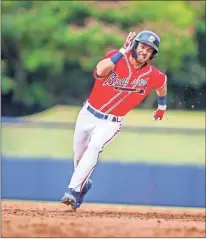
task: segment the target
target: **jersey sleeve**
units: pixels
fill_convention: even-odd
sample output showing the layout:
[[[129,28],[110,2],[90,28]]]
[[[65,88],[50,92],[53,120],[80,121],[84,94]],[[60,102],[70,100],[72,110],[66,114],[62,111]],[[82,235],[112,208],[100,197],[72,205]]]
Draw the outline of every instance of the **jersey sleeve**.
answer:
[[[109,58],[110,57],[117,53],[118,51],[119,50],[116,49],[112,50],[108,52],[107,53],[103,59]]]
[[[165,74],[158,70],[157,73],[156,75],[155,73],[155,80],[154,78],[155,82],[154,88],[155,90],[159,90],[161,89],[165,86],[167,82],[167,78],[166,74]]]
[[[114,49],[115,50],[111,50],[108,52],[106,54],[103,58],[100,59],[100,61],[104,59],[109,58],[118,52],[118,50]],[[93,71],[93,76],[96,80],[97,77],[99,79],[96,72],[96,66],[95,69]],[[102,76],[100,79],[103,78]]]

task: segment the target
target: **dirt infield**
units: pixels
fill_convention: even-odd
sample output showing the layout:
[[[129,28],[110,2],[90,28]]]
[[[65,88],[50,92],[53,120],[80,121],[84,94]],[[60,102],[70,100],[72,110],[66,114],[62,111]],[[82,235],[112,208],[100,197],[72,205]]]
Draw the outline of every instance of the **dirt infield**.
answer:
[[[155,207],[146,207],[119,205],[84,204],[80,209],[75,212],[65,205],[60,203],[45,202],[11,201],[2,201],[2,237],[206,237],[205,222],[205,209],[187,209]]]

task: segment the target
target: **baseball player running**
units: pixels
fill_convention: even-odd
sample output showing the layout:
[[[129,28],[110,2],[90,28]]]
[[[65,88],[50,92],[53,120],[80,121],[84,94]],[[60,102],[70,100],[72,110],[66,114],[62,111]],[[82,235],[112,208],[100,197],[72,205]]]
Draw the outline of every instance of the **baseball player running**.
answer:
[[[95,84],[89,97],[80,111],[77,119],[74,136],[74,171],[67,189],[62,199],[62,203],[69,205],[75,210],[82,204],[85,196],[92,187],[92,182],[89,178],[96,166],[99,155],[103,150],[105,146],[109,143],[120,133],[124,116],[136,106],[140,104],[145,97],[153,90],[157,91],[158,104],[158,108],[153,114],[153,120],[162,120],[166,107],[167,81],[166,75],[150,64],[150,61],[158,55],[160,39],[154,32],[145,30],[137,34],[134,32],[130,32],[122,48],[118,50],[109,51],[97,65],[93,72],[93,76],[95,80]]]

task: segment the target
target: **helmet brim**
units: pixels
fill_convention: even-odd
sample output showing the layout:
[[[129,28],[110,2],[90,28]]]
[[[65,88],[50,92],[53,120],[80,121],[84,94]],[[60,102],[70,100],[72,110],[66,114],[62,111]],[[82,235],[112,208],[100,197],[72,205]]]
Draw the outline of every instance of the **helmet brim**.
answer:
[[[138,42],[144,43],[150,46],[157,52],[158,52],[158,48],[152,43],[149,42],[145,40],[140,40],[136,39],[137,43]]]

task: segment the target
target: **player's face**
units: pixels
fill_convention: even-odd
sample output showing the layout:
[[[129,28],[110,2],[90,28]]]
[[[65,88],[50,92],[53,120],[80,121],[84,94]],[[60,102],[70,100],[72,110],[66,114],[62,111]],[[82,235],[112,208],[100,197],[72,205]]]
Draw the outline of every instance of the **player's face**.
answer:
[[[140,63],[144,63],[148,61],[152,55],[153,51],[153,48],[150,46],[144,43],[139,42],[138,46],[137,47],[136,51],[138,55],[137,59],[135,60]]]

